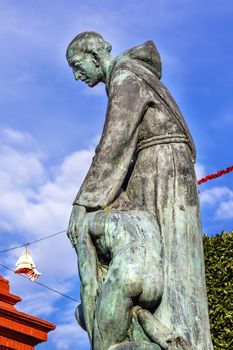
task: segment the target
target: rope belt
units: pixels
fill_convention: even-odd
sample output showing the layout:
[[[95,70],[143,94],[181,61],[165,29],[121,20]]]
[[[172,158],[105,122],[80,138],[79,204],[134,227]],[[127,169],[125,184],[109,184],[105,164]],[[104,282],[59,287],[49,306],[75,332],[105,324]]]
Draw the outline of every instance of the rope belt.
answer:
[[[137,152],[139,152],[142,150],[152,146],[161,144],[178,143],[184,143],[188,144],[189,142],[186,136],[184,135],[177,134],[173,134],[173,135],[154,136],[144,140],[140,141],[137,146]]]

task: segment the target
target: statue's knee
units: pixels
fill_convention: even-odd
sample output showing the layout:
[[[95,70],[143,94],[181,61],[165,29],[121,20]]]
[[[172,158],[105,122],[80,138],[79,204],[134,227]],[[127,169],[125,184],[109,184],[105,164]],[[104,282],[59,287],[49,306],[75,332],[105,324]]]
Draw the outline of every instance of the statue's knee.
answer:
[[[126,295],[126,296],[131,297],[133,297],[137,295],[141,292],[142,288],[142,280],[141,276],[135,273],[130,273],[127,275],[127,279],[124,282],[124,287]]]

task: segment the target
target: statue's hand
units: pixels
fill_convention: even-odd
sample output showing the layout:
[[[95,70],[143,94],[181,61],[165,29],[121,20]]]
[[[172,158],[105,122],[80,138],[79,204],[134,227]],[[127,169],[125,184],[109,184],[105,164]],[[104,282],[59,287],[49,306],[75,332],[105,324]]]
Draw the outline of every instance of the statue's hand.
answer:
[[[67,231],[67,235],[71,242],[74,248],[77,245],[78,241],[79,231],[85,215],[86,213],[86,208],[82,206],[76,205],[74,205],[71,213],[68,230]]]

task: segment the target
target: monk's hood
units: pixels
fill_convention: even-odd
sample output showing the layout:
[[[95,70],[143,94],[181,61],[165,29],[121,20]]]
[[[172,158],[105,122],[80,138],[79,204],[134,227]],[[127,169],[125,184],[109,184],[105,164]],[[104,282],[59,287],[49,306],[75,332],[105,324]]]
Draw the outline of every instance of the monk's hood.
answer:
[[[141,64],[151,71],[152,73],[156,75],[158,79],[161,79],[162,67],[162,63],[160,55],[153,41],[148,41],[143,44],[136,47],[130,49],[124,52],[120,55],[115,58],[116,61],[122,61],[127,59],[131,59],[136,60]]]

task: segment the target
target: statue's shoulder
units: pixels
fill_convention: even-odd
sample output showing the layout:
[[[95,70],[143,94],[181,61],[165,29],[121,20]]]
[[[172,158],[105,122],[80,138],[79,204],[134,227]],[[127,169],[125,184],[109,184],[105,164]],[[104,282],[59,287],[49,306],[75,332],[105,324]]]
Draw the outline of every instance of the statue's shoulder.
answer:
[[[106,87],[107,95],[111,94],[111,90],[115,92],[115,87],[129,84],[133,81],[131,80],[137,79],[137,66],[136,68],[137,63],[133,60],[130,58],[126,56],[122,57],[122,55],[120,55],[115,58],[111,67],[105,83]],[[125,86],[123,87],[126,88]]]

